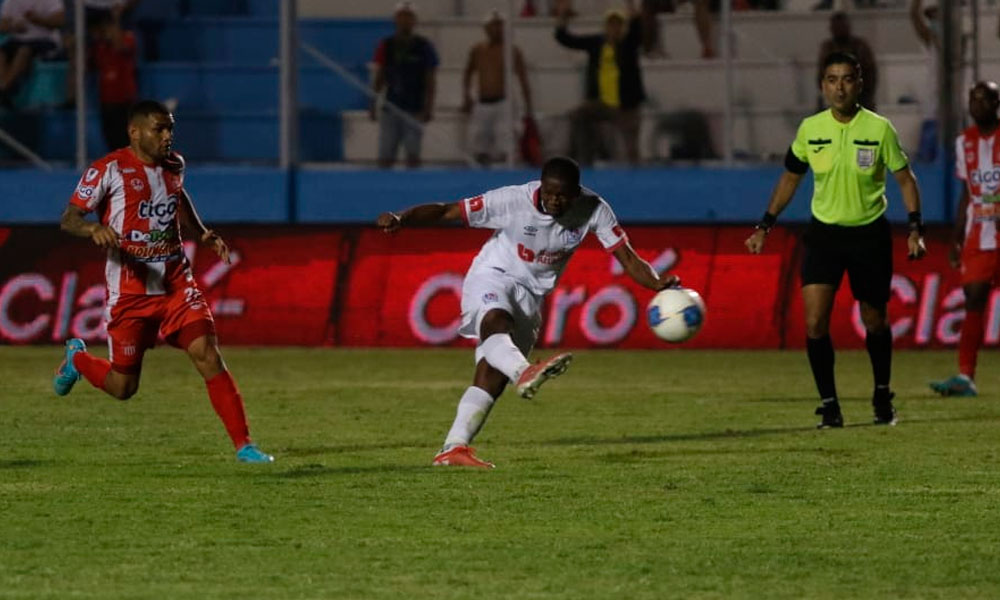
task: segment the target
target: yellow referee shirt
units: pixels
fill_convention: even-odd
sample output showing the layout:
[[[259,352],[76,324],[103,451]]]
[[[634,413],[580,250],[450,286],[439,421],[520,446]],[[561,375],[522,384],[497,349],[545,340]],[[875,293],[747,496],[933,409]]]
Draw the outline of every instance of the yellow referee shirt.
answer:
[[[800,125],[790,150],[795,157],[813,170],[815,183],[811,207],[814,217],[824,223],[847,226],[858,226],[871,223],[885,212],[887,204],[885,193],[886,169],[893,172],[907,167],[908,159],[900,146],[897,133],[887,118],[861,107],[849,123],[838,122],[829,109],[804,119]]]

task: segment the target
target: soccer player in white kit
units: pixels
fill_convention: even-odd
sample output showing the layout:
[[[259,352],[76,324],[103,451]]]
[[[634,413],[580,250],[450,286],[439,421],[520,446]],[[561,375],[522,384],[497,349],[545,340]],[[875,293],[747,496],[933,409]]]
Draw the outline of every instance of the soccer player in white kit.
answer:
[[[675,275],[660,275],[635,253],[609,205],[595,193],[580,186],[580,167],[570,158],[558,157],[546,161],[539,181],[496,189],[458,202],[419,205],[398,213],[381,213],[376,225],[390,233],[404,226],[429,225],[463,221],[469,226],[496,230],[491,238],[485,243],[466,274],[462,291],[460,335],[477,340],[475,378],[459,402],[456,417],[440,452],[434,457],[433,465],[493,468],[493,463],[478,459],[470,444],[508,382],[514,382],[520,396],[531,399],[546,380],[564,373],[573,355],[561,353],[534,365],[527,360],[540,328],[542,301],[555,287],[568,261],[589,231],[594,233],[604,248],[622,264],[626,273],[642,286],[657,291],[679,283]]]

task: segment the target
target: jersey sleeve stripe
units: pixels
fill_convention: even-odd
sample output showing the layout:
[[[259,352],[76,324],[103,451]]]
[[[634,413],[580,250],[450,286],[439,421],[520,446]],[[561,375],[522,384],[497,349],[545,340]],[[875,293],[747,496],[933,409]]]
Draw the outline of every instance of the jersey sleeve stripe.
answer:
[[[605,250],[606,252],[611,253],[613,252],[628,242],[628,237],[624,236],[610,247],[606,247]]]

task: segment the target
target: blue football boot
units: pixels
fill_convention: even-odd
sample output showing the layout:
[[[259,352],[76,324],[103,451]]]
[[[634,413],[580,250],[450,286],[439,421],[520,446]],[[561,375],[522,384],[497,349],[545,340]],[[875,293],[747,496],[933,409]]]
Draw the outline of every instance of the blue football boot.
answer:
[[[968,376],[960,374],[949,378],[943,381],[930,382],[930,388],[934,391],[943,396],[970,397],[976,397],[978,393],[975,383]]]
[[[237,460],[244,463],[270,463],[274,461],[274,457],[262,451],[253,443],[248,443],[239,448],[236,454]]]
[[[73,357],[78,352],[86,350],[86,346],[83,340],[78,338],[74,338],[67,341],[65,345],[65,355],[64,359],[57,369],[53,381],[53,387],[56,394],[62,396],[67,395],[72,389],[75,384],[80,378],[80,374],[73,364]]]

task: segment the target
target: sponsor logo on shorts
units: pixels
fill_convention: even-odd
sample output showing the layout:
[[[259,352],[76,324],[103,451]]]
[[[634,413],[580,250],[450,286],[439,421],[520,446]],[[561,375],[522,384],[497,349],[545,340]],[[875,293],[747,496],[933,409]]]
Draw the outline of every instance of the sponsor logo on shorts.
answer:
[[[484,303],[495,303],[499,302],[499,298],[497,294],[493,292],[489,292],[483,295],[483,299]]]
[[[875,150],[870,148],[857,148],[857,165],[861,168],[869,168],[873,166],[875,161]]]
[[[131,357],[135,356],[137,352],[137,347],[133,344],[129,344],[122,347],[122,353],[126,356]]]

